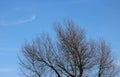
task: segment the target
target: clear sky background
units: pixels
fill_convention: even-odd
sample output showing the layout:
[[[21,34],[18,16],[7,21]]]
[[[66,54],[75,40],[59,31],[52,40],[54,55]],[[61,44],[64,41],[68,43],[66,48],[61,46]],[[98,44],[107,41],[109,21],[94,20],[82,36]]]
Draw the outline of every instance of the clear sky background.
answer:
[[[100,37],[104,38],[106,41],[110,43],[112,48],[114,57],[118,66],[120,65],[120,38],[120,0],[0,0],[0,77],[19,77],[19,67],[18,62],[17,55],[19,52],[22,45],[24,44],[25,40],[31,41],[36,35],[38,35],[43,32],[49,32],[51,36],[54,36],[54,32],[53,25],[56,21],[61,23],[64,19],[69,18],[73,20],[76,24],[80,26],[86,30],[87,37],[90,38],[96,39]]]

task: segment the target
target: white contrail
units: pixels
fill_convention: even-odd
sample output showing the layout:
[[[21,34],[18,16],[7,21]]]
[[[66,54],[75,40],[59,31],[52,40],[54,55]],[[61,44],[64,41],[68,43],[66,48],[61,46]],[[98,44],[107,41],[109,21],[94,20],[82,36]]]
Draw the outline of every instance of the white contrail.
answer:
[[[24,19],[20,20],[22,19],[10,21],[4,20],[0,20],[0,26],[4,26],[13,25],[22,24],[34,21],[36,18],[36,16],[34,16]]]

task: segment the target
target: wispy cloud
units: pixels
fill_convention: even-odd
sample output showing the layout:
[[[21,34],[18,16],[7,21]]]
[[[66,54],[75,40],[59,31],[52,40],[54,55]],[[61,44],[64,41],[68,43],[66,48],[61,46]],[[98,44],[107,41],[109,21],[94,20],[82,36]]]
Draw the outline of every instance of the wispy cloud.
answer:
[[[1,26],[14,25],[27,23],[30,22],[34,21],[36,18],[36,16],[32,16],[30,17],[25,19],[21,19],[10,21],[4,20],[0,20],[0,26]]]
[[[19,20],[13,24],[21,24],[34,21],[36,17],[34,16],[31,17],[27,19],[21,20]]]
[[[17,71],[13,68],[0,68],[0,73],[9,73]]]

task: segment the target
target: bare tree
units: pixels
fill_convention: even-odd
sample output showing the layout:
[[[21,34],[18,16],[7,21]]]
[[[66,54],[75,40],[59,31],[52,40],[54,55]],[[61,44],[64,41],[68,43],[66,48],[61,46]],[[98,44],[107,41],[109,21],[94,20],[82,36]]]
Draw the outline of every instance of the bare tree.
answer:
[[[28,44],[28,43],[23,46],[22,51],[23,56],[21,56],[25,58],[23,59],[19,58],[20,64],[23,70],[24,70],[23,72],[25,75],[27,71],[27,73],[26,77],[41,77],[51,73],[54,73],[55,72],[54,76],[55,74],[59,77],[61,77],[58,71],[57,72],[57,68],[54,67],[56,67],[55,64],[56,55],[55,52],[55,48],[52,46],[54,46],[51,41],[49,37],[50,36],[45,36],[41,37],[37,37],[35,41],[34,41],[30,44]]]
[[[111,48],[104,42],[106,41],[101,41],[98,43],[97,43],[93,40],[88,41],[86,38],[84,30],[74,24],[73,21],[72,21],[69,20],[64,23],[64,26],[63,26],[59,23],[58,22],[55,26],[55,30],[57,34],[57,38],[58,37],[56,41],[52,41],[48,35],[44,35],[36,38],[32,43],[25,43],[23,47],[22,48],[22,55],[19,59],[21,68],[23,72],[26,77],[42,77],[46,76],[51,77],[74,77],[95,77],[93,76],[97,75],[97,77],[114,77],[113,74],[114,70],[113,69],[113,60],[111,56]],[[97,72],[93,72],[96,70],[97,70]],[[88,74],[89,73],[91,74]]]
[[[99,52],[98,56],[99,60],[98,65],[99,70],[98,68],[98,77],[114,77],[117,72],[115,69],[114,61],[112,56],[111,53],[111,49],[110,45],[107,44],[104,40],[100,40],[98,47],[98,54]]]
[[[86,41],[84,30],[80,28],[75,26],[75,25],[72,21],[69,21],[65,22],[65,28],[62,28],[60,24],[56,26],[56,30],[58,37],[59,40],[58,45],[59,51],[63,54],[61,54],[62,56],[59,61],[61,62],[57,62],[60,68],[65,71],[66,75],[67,73],[69,77],[82,77],[84,76],[84,72],[85,70],[89,70],[96,65],[97,61],[95,57],[96,57],[96,47],[93,41],[89,42]]]

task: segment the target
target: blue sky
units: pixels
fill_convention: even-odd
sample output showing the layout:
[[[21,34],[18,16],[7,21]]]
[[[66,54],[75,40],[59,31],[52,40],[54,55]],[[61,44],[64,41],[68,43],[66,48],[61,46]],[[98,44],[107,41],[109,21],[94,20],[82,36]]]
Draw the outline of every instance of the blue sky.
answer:
[[[117,65],[120,65],[120,59],[119,55],[120,53],[120,40],[119,42],[120,37],[119,32],[120,34],[120,0],[0,0],[0,77],[19,77],[19,67],[18,62],[17,55],[19,52],[22,45],[24,44],[25,40],[29,41],[33,39],[37,35],[44,32],[48,32],[51,34],[49,35],[54,35],[53,26],[54,22],[61,22],[65,19],[69,19],[68,18],[72,19],[75,23],[85,29],[88,38],[98,39],[99,37],[103,38],[108,42],[110,43],[112,48],[114,57]]]

